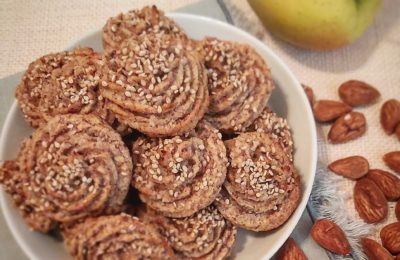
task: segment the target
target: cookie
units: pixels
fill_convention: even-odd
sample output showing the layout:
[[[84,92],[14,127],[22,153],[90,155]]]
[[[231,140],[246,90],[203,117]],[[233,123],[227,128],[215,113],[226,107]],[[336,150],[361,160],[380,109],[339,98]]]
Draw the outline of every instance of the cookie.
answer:
[[[205,118],[218,129],[223,133],[228,134],[243,131],[258,117],[266,106],[268,100],[273,89],[273,84],[269,67],[261,56],[251,47],[245,44],[227,41],[223,41],[215,38],[207,38],[203,40],[203,45],[205,56],[205,66],[208,72],[208,85],[210,96],[210,105]]]
[[[109,18],[103,29],[102,37],[103,41],[103,47],[106,49],[118,49],[123,41],[127,39],[134,39],[144,35],[156,35],[160,37],[166,36],[184,40],[188,39],[183,30],[172,20],[165,16],[164,12],[163,12],[153,5],[145,7],[140,10],[132,10],[126,13],[122,13],[114,17]]]
[[[136,218],[125,214],[109,216],[103,216],[95,218],[89,218],[82,222],[73,226],[63,230],[64,241],[68,250],[73,258],[77,260],[96,259],[124,259],[128,260],[133,259],[176,259],[175,255],[165,239],[151,225],[143,223]]]
[[[243,133],[231,140],[225,141],[228,157],[230,164],[228,168],[227,177],[222,191],[216,202],[218,209],[225,218],[229,220],[234,224],[249,230],[258,231],[267,231],[278,227],[286,221],[297,207],[301,195],[300,186],[300,178],[292,162],[290,157],[281,146],[278,141],[273,138],[272,134],[253,132],[251,133]]]
[[[5,191],[10,195],[13,202],[19,212],[30,229],[42,232],[47,233],[56,228],[57,222],[53,221],[40,212],[38,212],[34,206],[30,204],[23,192],[24,178],[24,174],[20,170],[17,162],[13,160],[9,160],[4,162],[0,167],[0,184],[2,184]]]
[[[30,64],[21,81],[16,90],[16,97],[19,105],[26,119],[32,126],[36,128],[48,121],[56,115],[73,113],[76,114],[86,114],[93,113],[105,119],[109,116],[104,108],[104,103],[101,96],[97,95],[100,87],[100,80],[102,77],[102,67],[104,63],[100,54],[96,53],[90,48],[81,48],[67,51],[45,55]]]
[[[207,122],[201,121],[198,125],[195,130],[185,135],[166,139],[156,138],[140,137],[133,145],[133,158],[134,164],[133,185],[139,192],[140,199],[150,207],[166,216],[178,218],[190,216],[199,210],[208,206],[213,202],[218,194],[225,179],[227,167],[226,150],[220,137],[220,133]]]
[[[36,211],[52,220],[62,222],[70,222],[109,211],[113,212],[117,208],[121,207],[129,188],[132,174],[132,161],[128,150],[117,133],[101,119],[93,115],[80,115],[70,114],[56,116],[45,125],[37,129],[27,141],[26,145],[22,147],[17,161],[20,170],[23,175],[23,193],[27,201]]]
[[[286,119],[279,116],[275,113],[267,106],[262,112],[258,118],[245,130],[251,132],[262,132],[269,133],[272,138],[279,141],[279,143],[284,150],[292,157],[294,148],[293,145],[293,141],[292,137],[291,130]]]
[[[225,219],[218,211],[214,205],[211,205],[206,208],[199,211],[193,215],[185,218],[168,218],[147,207],[140,208],[139,213],[139,218],[154,225],[162,235],[166,237],[169,243],[174,250],[177,256],[181,259],[207,259],[211,260],[226,259],[229,255],[235,242],[237,230],[235,226]]]
[[[179,135],[192,130],[203,116],[209,104],[207,84],[207,76],[203,65],[196,52],[185,48],[180,42],[154,37],[143,37],[139,39],[131,39],[122,43],[121,49],[108,51],[105,56],[107,72],[102,83],[101,94],[107,101],[106,106],[109,111],[114,114],[118,121],[151,137],[165,137]]]

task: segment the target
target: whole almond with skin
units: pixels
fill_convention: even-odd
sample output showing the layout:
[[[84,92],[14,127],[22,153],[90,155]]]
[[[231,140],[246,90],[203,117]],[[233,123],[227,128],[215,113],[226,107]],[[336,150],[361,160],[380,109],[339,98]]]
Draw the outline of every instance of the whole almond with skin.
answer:
[[[393,258],[391,254],[382,246],[377,242],[371,239],[363,237],[362,239],[361,237],[361,244],[363,248],[364,253],[365,253],[369,260],[393,260]]]
[[[380,116],[380,121],[383,128],[385,132],[389,135],[393,133],[395,129],[400,123],[400,103],[398,100],[394,99],[390,99],[385,102],[382,106]]]
[[[362,81],[356,80],[350,80],[341,84],[338,90],[339,95],[342,100],[347,104],[351,106],[359,106],[368,105],[373,103],[380,97],[380,93],[377,89],[370,85]]]
[[[342,255],[346,255],[350,254],[351,250],[350,245],[345,234],[341,228],[335,223],[327,219],[318,219],[314,224],[311,230],[311,235],[314,240],[321,246],[326,249],[334,253]]]
[[[383,193],[387,199],[388,200],[392,201],[396,200],[400,198],[400,179],[394,175],[386,171],[381,170],[377,169],[371,169],[366,176],[366,178],[368,178],[375,182],[375,183]]]
[[[387,249],[393,254],[397,254],[400,253],[400,222],[396,222],[387,225],[383,227],[380,233],[380,236],[382,241],[382,245]]]
[[[329,122],[351,111],[352,107],[342,102],[330,100],[319,100],[314,103],[313,107],[313,111],[315,119],[319,122]]]
[[[367,178],[362,178],[357,181],[354,187],[353,196],[355,207],[360,217],[367,223],[374,223],[378,222],[382,220],[387,216],[388,210],[388,204],[386,199],[383,193],[375,183],[371,180]]]
[[[367,160],[363,157],[361,156],[351,156],[341,159],[337,160],[328,165],[328,168],[333,172],[339,175],[352,179],[358,179],[362,177],[368,173],[369,168],[369,164]]]
[[[400,151],[394,151],[392,152],[386,153],[383,158],[383,159],[387,166],[398,173],[400,173]]]
[[[310,104],[312,106],[314,102],[314,94],[312,88],[307,85],[303,84],[301,84],[305,93]]]
[[[306,260],[308,259],[301,248],[299,247],[293,238],[289,237],[282,247],[280,249],[278,252],[277,257],[278,260]]]
[[[366,120],[363,114],[358,112],[350,112],[338,118],[332,126],[328,134],[328,140],[333,144],[348,142],[348,141],[353,140],[363,135],[366,131]]]
[[[398,221],[400,222],[400,200],[398,201],[397,202],[395,208],[395,214]]]

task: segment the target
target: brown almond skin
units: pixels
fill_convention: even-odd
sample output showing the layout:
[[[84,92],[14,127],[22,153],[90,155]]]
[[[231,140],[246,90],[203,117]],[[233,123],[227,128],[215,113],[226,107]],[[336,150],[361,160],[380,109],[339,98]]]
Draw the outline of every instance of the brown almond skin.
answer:
[[[395,214],[398,221],[400,222],[400,200],[398,201],[397,202],[395,208]]]
[[[362,106],[371,104],[377,101],[380,96],[380,92],[375,88],[369,84],[362,81],[356,80],[350,80],[341,84],[338,90],[339,95],[343,102],[353,107],[358,106]]]
[[[306,260],[308,259],[301,248],[299,247],[293,238],[289,237],[282,247],[280,249],[278,252],[277,256],[277,260]]]
[[[400,123],[400,103],[398,100],[394,99],[389,99],[391,100],[388,100],[382,105],[380,115],[380,119],[381,125],[386,133],[389,135],[393,133],[395,129]]]
[[[350,245],[345,234],[341,228],[335,223],[327,219],[318,219],[314,224],[311,230],[311,235],[314,240],[322,247],[334,253],[342,255],[346,255],[350,254],[351,250]]]
[[[400,222],[396,222],[387,225],[383,227],[380,233],[380,236],[382,241],[382,245],[387,249],[393,254],[397,254],[400,253]]]
[[[377,242],[371,239],[363,237],[362,239],[361,237],[361,244],[363,248],[364,252],[367,256],[369,260],[393,260],[393,258],[391,254],[382,246]]]
[[[397,260],[400,260],[400,254],[398,255],[393,259]]]
[[[350,112],[338,118],[332,126],[328,134],[328,140],[333,144],[344,143],[355,139],[363,135],[366,131],[366,120],[363,114],[359,112]]]
[[[388,204],[386,199],[383,193],[375,183],[371,180],[367,178],[362,178],[357,181],[354,187],[353,196],[355,207],[361,218],[367,223],[375,223],[385,219],[388,213]]]
[[[352,179],[358,179],[362,177],[367,174],[369,169],[369,165],[368,160],[361,156],[351,156],[341,159],[337,160],[328,165],[328,168],[333,172],[341,176]]]
[[[384,161],[388,167],[395,171],[395,172],[400,173],[400,151],[394,151],[392,152],[386,153],[383,158]]]
[[[314,93],[312,89],[312,88],[307,85],[303,84],[301,84],[306,95],[309,102],[312,107],[314,103]]]
[[[315,119],[319,122],[329,122],[351,111],[352,107],[344,103],[339,101],[327,100],[319,100],[314,103],[313,108],[314,115]]]
[[[389,172],[377,169],[372,169],[367,173],[366,178],[368,178],[375,182],[375,183],[383,193],[387,199],[387,200],[394,201],[400,198],[400,179],[394,175]]]

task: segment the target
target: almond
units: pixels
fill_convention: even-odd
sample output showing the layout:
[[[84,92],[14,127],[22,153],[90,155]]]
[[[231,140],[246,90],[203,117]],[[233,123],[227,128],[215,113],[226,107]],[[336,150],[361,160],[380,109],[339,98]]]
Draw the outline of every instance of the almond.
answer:
[[[386,153],[383,158],[383,159],[387,166],[391,168],[393,170],[398,173],[400,173],[400,151],[395,151],[387,153]]]
[[[353,156],[349,157],[337,160],[328,165],[328,168],[333,172],[339,175],[352,179],[358,179],[362,177],[368,173],[369,168],[369,164],[367,160],[363,157],[361,156]]]
[[[348,105],[342,102],[329,100],[321,100],[314,103],[313,108],[314,115],[317,121],[322,122],[328,122],[333,120],[351,111],[352,110],[351,106]]]
[[[393,259],[396,260],[400,260],[400,254],[399,254]]]
[[[343,230],[335,223],[327,219],[320,219],[315,222],[311,230],[311,235],[314,240],[321,246],[326,249],[334,253],[342,255],[346,255],[350,254],[351,250],[350,245]]]
[[[347,104],[351,106],[359,106],[368,105],[373,103],[380,97],[380,93],[377,89],[370,85],[362,81],[356,80],[350,80],[345,82],[340,86],[338,90],[340,98]]]
[[[396,217],[400,223],[400,199],[396,204],[395,209],[395,213]]]
[[[380,235],[382,241],[382,245],[387,249],[393,254],[397,254],[400,253],[400,222],[397,222],[389,224],[382,228]]]
[[[314,104],[314,94],[312,88],[304,84],[302,84],[303,89],[311,106]]]
[[[307,258],[302,250],[297,244],[293,238],[289,237],[287,240],[278,252],[277,257],[278,260],[306,260],[309,258]]]
[[[391,254],[383,247],[377,242],[371,239],[362,237],[364,238],[361,238],[361,244],[365,253],[369,260],[393,260],[393,258]]]
[[[391,99],[387,101],[382,105],[380,116],[380,121],[382,126],[384,130],[388,135],[392,134],[397,126],[400,122],[400,102],[394,99]]]
[[[361,218],[367,223],[374,223],[378,222],[382,220],[387,216],[388,210],[388,204],[386,199],[383,193],[373,181],[367,178],[362,178],[356,182],[354,187],[353,196],[355,207]]]
[[[375,183],[383,193],[387,199],[392,201],[400,198],[400,179],[395,176],[389,172],[377,169],[371,169],[366,176],[368,178],[375,182]]]
[[[366,131],[366,120],[363,114],[358,112],[351,112],[347,114],[338,118],[332,126],[328,134],[328,139],[332,144],[343,143],[355,139],[363,135]]]

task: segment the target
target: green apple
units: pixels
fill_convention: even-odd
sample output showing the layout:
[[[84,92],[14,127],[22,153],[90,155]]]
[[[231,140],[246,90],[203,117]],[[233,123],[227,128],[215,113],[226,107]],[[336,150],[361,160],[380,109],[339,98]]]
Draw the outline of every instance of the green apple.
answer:
[[[248,0],[249,4],[260,18],[268,30],[277,36],[295,45],[306,48],[325,50],[334,49],[343,46],[352,42],[360,36],[366,29],[372,21],[381,3],[381,0]]]

